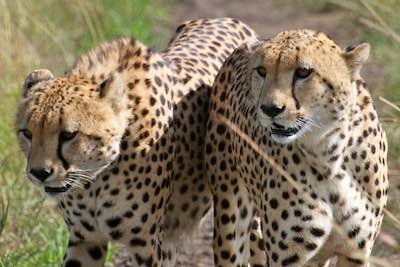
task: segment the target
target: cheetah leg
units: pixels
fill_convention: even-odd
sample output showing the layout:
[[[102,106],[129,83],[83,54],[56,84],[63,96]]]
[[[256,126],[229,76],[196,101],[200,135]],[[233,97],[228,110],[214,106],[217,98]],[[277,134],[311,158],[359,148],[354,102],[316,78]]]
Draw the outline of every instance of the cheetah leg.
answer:
[[[214,259],[215,265],[219,267],[223,267],[240,266],[247,267],[249,262],[250,250],[249,246],[251,225],[251,221],[253,217],[253,207],[246,190],[243,187],[237,190],[233,187],[225,192],[219,192],[218,197],[214,196],[214,235],[213,239]]]
[[[266,261],[265,244],[263,239],[260,219],[258,216],[254,216],[252,222],[252,228],[250,234],[250,253],[249,266],[253,267],[257,267],[266,266]]]
[[[130,260],[131,266],[140,267],[171,267],[175,266],[174,262],[176,259],[176,247],[168,243],[162,244],[159,237],[154,236],[150,237],[142,236],[143,239],[131,239],[129,245],[129,249],[131,256]]]
[[[66,254],[64,258],[63,267],[82,267],[86,266],[95,267],[99,267],[104,266],[104,264],[107,252],[107,244],[101,244],[82,242],[77,242],[69,241],[68,248]]]

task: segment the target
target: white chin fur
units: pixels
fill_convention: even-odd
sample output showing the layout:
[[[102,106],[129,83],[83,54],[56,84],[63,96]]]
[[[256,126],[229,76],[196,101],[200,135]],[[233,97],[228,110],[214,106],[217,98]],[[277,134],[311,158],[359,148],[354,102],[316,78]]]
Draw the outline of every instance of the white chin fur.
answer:
[[[69,191],[69,190],[65,192],[55,193],[49,193],[45,192],[46,197],[50,199],[56,200],[64,196],[64,194],[68,193]]]
[[[294,141],[298,138],[298,134],[297,133],[291,136],[281,136],[273,134],[271,134],[271,139],[277,143],[284,144],[288,144]]]

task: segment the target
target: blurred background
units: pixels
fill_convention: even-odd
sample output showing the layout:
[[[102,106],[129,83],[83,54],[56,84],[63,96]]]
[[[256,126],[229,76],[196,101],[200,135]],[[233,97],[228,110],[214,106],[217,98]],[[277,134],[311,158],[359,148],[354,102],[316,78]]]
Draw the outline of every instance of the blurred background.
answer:
[[[72,0],[0,0],[0,266],[60,266],[67,241],[67,231],[53,203],[48,201],[24,177],[24,162],[17,146],[13,128],[14,114],[24,79],[31,70],[38,68],[47,68],[59,75],[71,65],[76,57],[103,41],[122,36],[132,36],[156,49],[163,49],[175,28],[183,21],[196,18],[229,16],[239,18],[257,31],[265,38],[287,29],[308,28],[325,32],[343,47],[365,41],[372,44],[372,55],[363,75],[368,84],[389,137],[390,159],[389,169],[391,188],[388,207],[394,216],[400,219],[400,115],[400,19],[400,0],[355,0],[351,1],[327,0],[253,0],[247,1],[225,0],[155,0],[94,0],[90,1]],[[387,216],[374,252],[379,261],[394,266],[400,266],[400,224]],[[208,221],[196,238],[192,240],[180,257],[180,266],[211,266],[210,236],[211,222]],[[106,266],[127,266],[126,255],[115,246],[111,246]]]

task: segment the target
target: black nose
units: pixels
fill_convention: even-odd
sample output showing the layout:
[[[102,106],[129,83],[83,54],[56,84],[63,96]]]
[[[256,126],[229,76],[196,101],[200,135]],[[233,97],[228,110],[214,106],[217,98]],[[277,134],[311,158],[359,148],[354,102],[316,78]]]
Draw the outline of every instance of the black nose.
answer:
[[[285,106],[279,107],[275,105],[267,106],[269,105],[261,105],[260,108],[265,114],[272,118],[275,117],[283,112],[286,108]]]
[[[51,168],[32,168],[34,169],[30,169],[30,174],[32,175],[39,180],[43,182],[49,177],[53,174],[54,170]]]

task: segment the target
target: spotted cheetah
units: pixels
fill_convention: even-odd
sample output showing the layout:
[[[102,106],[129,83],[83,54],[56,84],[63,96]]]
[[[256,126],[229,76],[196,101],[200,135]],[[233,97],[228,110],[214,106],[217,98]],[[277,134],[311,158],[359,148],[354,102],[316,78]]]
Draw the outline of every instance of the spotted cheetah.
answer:
[[[385,133],[380,124],[369,93],[360,75],[361,68],[369,56],[370,46],[366,43],[343,50],[323,33],[306,30],[284,31],[273,38],[251,45],[244,45],[234,51],[221,68],[213,86],[210,100],[205,152],[207,169],[214,201],[214,249],[216,266],[246,266],[248,259],[248,235],[251,219],[256,211],[260,214],[268,266],[324,266],[333,255],[338,255],[337,266],[368,266],[369,256],[381,225],[387,196],[387,145]]]
[[[17,133],[22,150],[28,159],[26,171],[28,179],[57,201],[70,232],[69,244],[64,261],[65,267],[88,266],[103,266],[108,242],[115,241],[125,244],[132,253],[131,266],[174,266],[176,242],[184,235],[192,231],[211,207],[211,195],[205,175],[203,151],[207,114],[209,89],[223,62],[234,49],[244,42],[258,40],[257,34],[246,25],[234,18],[190,20],[178,27],[166,50],[155,53],[135,39],[124,38],[105,43],[79,58],[69,71],[64,75],[56,77],[48,70],[36,70],[29,74],[26,79],[16,121]]]

